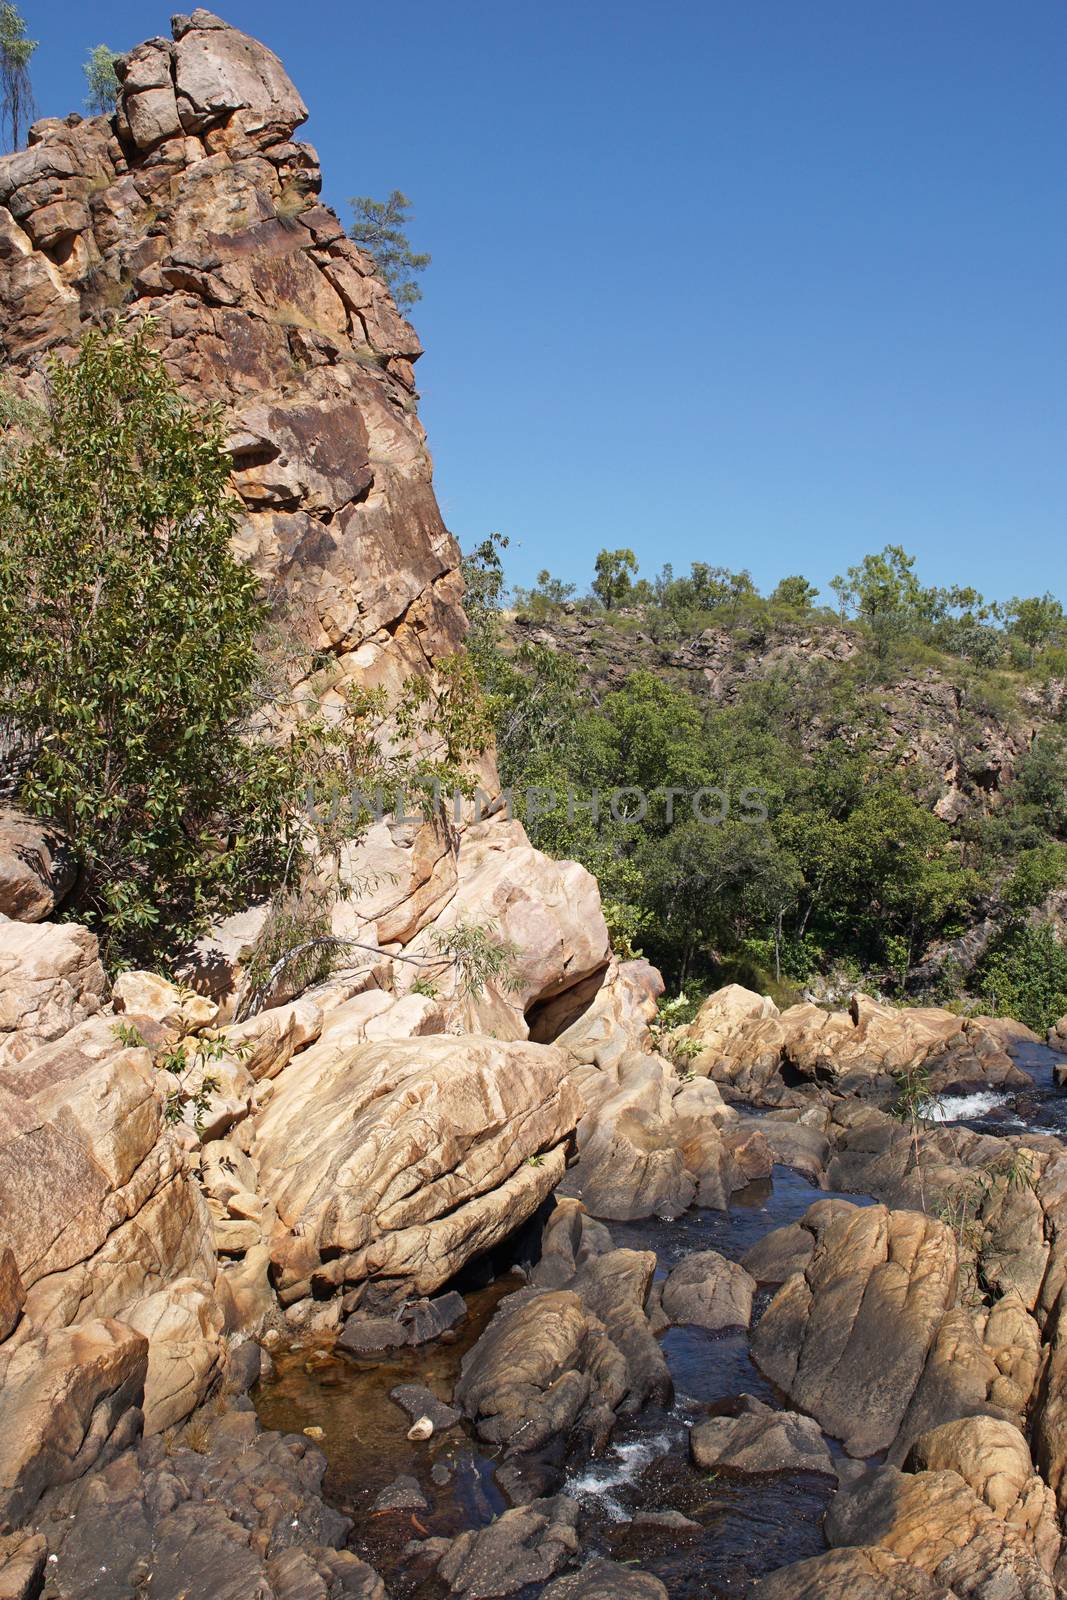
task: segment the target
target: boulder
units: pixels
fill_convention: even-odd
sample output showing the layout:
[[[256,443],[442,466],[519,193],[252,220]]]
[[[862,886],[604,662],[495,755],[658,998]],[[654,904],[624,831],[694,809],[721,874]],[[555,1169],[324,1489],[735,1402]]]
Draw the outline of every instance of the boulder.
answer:
[[[912,1446],[905,1464],[909,1472],[956,1472],[1000,1519],[1017,1527],[1032,1546],[1042,1569],[1051,1574],[1059,1557],[1061,1542],[1054,1494],[1035,1473],[1027,1443],[1019,1428],[1007,1421],[985,1415],[954,1420],[921,1435]]]
[[[76,1024],[100,1011],[108,990],[95,936],[80,925],[43,923],[32,925],[12,921],[0,923],[0,1066],[17,1061],[41,1043],[58,1039]]]
[[[39,1534],[20,1532],[0,1538],[0,1600],[36,1600],[43,1590],[48,1548],[45,1538]]]
[[[608,1070],[625,1054],[650,1049],[649,1023],[656,1015],[657,1002],[664,989],[662,977],[647,961],[640,959],[621,963],[613,957],[606,972],[595,974],[583,984],[574,986],[553,1002],[544,1003],[531,1025],[531,1038],[555,1042],[578,1062]]]
[[[382,1350],[418,1345],[434,1339],[460,1322],[466,1314],[466,1304],[458,1293],[452,1291],[435,1299],[406,1300],[400,1312],[396,1316],[368,1314],[358,1311],[349,1317],[338,1340],[338,1346],[352,1355],[366,1355]]]
[[[218,1016],[218,1006],[208,998],[181,988],[154,972],[127,971],[117,975],[112,987],[112,1001],[115,1012],[129,1015],[131,1019],[147,1018],[166,1030],[181,1034],[212,1026]]]
[[[74,1596],[144,1592],[150,1600],[181,1600],[181,1596],[282,1597],[341,1595],[357,1600],[385,1600],[385,1588],[371,1568],[343,1548],[351,1523],[323,1502],[320,1491],[326,1459],[306,1438],[262,1431],[253,1412],[240,1401],[237,1409],[211,1408],[165,1440],[156,1436],[123,1453],[110,1464],[48,1497],[48,1539],[65,1592]]]
[[[663,1286],[661,1304],[665,1314],[673,1324],[698,1326],[714,1332],[749,1328],[756,1283],[743,1266],[711,1250],[687,1255],[672,1270]]]
[[[838,1549],[780,1569],[759,1582],[752,1591],[752,1600],[961,1600],[954,1590],[932,1578],[924,1571],[878,1547]]]
[[[610,1071],[591,1073],[580,1078],[582,1096],[589,1108],[578,1131],[579,1162],[568,1175],[565,1191],[580,1199],[591,1215],[611,1221],[634,1220],[654,1215],[676,1217],[693,1202],[697,1181],[688,1169],[673,1128],[672,1089],[677,1086],[671,1067],[658,1056],[629,1054]]]
[[[773,1230],[755,1244],[742,1258],[741,1264],[758,1285],[780,1285],[795,1273],[803,1274],[810,1264],[815,1248],[815,1237],[813,1231],[795,1222]]]
[[[0,1344],[4,1341],[16,1326],[25,1300],[25,1293],[14,1252],[6,1246],[0,1249]]]
[[[846,1012],[832,1012],[806,1001],[780,1013],[770,1000],[733,984],[708,997],[686,1034],[701,1046],[693,1070],[710,1074],[746,1100],[773,1106],[803,1104],[804,1096],[790,1080],[805,1080],[813,1088],[869,1089],[877,1085],[890,1094],[893,1074],[922,1065],[930,1069],[933,1092],[964,1086],[990,1085],[1025,1088],[1027,1076],[1014,1066],[1006,1049],[1013,1039],[995,1019],[963,1018],[939,1008],[893,1008],[857,993]]]
[[[587,1562],[578,1572],[557,1578],[542,1591],[542,1600],[668,1600],[668,1591],[661,1581],[650,1574],[608,1560],[596,1558]]]
[[[456,891],[430,932],[422,932],[407,946],[411,955],[427,959],[439,953],[438,943],[451,929],[467,925],[490,926],[498,940],[515,950],[509,984],[489,983],[481,996],[464,996],[462,976],[447,964],[435,981],[443,1001],[456,1003],[461,1024],[475,1032],[495,1031],[502,1037],[525,1037],[530,1029],[544,1037],[537,1024],[537,1013],[577,987],[607,971],[611,950],[595,878],[576,862],[555,862],[531,846],[520,823],[500,815],[468,826],[458,855]]]
[[[69,842],[57,829],[11,806],[0,806],[0,914],[15,921],[37,923],[47,920],[61,905],[74,886],[77,870]]]
[[[543,1584],[578,1553],[577,1525],[579,1509],[577,1503],[560,1495],[551,1499],[536,1500],[524,1506],[506,1510],[485,1528],[468,1531],[455,1538],[438,1564],[437,1573],[449,1586],[450,1593],[478,1600],[510,1595],[530,1584]]]
[[[753,1360],[770,1379],[854,1455],[866,1457],[889,1447],[896,1437],[941,1322],[955,1301],[957,1265],[954,1237],[943,1224],[914,1212],[892,1211],[883,1206],[854,1207],[842,1202],[815,1202],[801,1222],[815,1236],[815,1249],[806,1268],[786,1280],[759,1321],[752,1343]]]
[[[183,125],[187,131],[200,131],[233,112],[246,109],[256,114],[253,119],[245,118],[242,124],[246,132],[263,126],[277,128],[287,134],[307,118],[307,109],[276,56],[263,44],[227,24],[204,9],[196,9],[189,18],[174,19],[173,79]]]
[[[80,1319],[120,1315],[130,1304],[178,1277],[190,1275],[211,1281],[215,1270],[209,1216],[198,1190],[188,1177],[180,1144],[163,1128],[161,1088],[148,1051],[121,1045],[113,1018],[100,1015],[78,1024],[55,1043],[40,1044],[19,1058],[0,1065],[0,1202],[6,1243],[12,1251],[24,1291],[23,1327],[40,1331],[63,1326]]]
[[[504,1447],[509,1452],[537,1452],[552,1443],[575,1441],[595,1451],[603,1448],[614,1426],[616,1408],[621,1405],[630,1387],[626,1358],[609,1337],[602,1322],[587,1311],[579,1295],[569,1290],[524,1291],[506,1297],[485,1332],[464,1358],[454,1398],[484,1441]]]
[[[792,1412],[775,1410],[748,1396],[744,1396],[740,1414],[734,1417],[717,1416],[695,1425],[690,1433],[690,1450],[693,1461],[702,1469],[723,1468],[740,1475],[755,1476],[809,1472],[834,1477],[835,1470],[830,1451],[817,1424],[810,1418]]]
[[[224,1366],[223,1315],[210,1282],[184,1277],[147,1296],[123,1313],[124,1322],[148,1339],[148,1360],[143,1403],[145,1435],[159,1432],[186,1418],[201,1402],[219,1380]]]
[[[905,1473],[888,1466],[875,1469],[834,1499],[826,1516],[825,1533],[832,1546],[876,1545],[910,1563],[953,1590],[963,1600],[983,1600],[993,1595],[1009,1600],[1055,1600],[1055,1586],[1041,1566],[1026,1535],[1018,1527],[999,1518],[956,1471]]]
[[[575,1124],[578,1103],[566,1078],[568,1059],[553,1048],[474,1037],[443,1036],[347,1047],[326,1033],[275,1079],[274,1094],[257,1120],[251,1154],[258,1167],[260,1192],[276,1206],[282,1229],[271,1244],[279,1285],[289,1301],[301,1297],[312,1277],[324,1288],[378,1277],[407,1283],[416,1293],[431,1294],[471,1256],[488,1249],[530,1216],[563,1175],[563,1142]]]
[[[140,1432],[148,1356],[148,1339],[126,1325],[107,1318],[40,1336],[11,1349],[10,1344],[0,1349],[0,1531],[24,1520],[48,1487],[73,1480],[131,1444]]]

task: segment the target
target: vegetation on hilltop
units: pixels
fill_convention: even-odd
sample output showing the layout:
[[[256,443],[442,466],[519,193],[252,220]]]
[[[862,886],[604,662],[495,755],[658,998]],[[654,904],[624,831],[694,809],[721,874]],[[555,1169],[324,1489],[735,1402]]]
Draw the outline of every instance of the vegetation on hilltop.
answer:
[[[972,809],[953,823],[934,813],[940,782],[888,724],[886,687],[921,668],[964,686],[975,717],[1016,715],[1020,694],[1067,673],[1067,620],[1050,595],[993,604],[969,588],[927,589],[916,576],[914,559],[896,545],[863,560],[834,583],[837,609],[817,608],[815,588],[800,574],[786,577],[764,598],[746,573],[696,562],[686,577],[667,567],[651,582],[638,577],[631,551],[601,552],[590,596],[579,601],[548,573],[513,599],[523,613],[542,623],[569,616],[597,619],[589,650],[638,631],[651,645],[668,646],[709,629],[725,634],[742,667],[786,636],[809,641],[844,630],[850,649],[839,659],[802,646],[785,653],[774,670],[739,674],[728,701],[710,698],[698,673],[686,679],[670,669],[670,651],[653,651],[620,683],[593,688],[573,655],[536,631],[517,645],[504,627],[505,583],[498,542],[489,540],[466,560],[473,655],[496,722],[501,773],[524,811],[531,791],[553,791],[551,803],[538,794],[529,828],[535,843],[557,856],[575,856],[598,875],[616,939],[654,959],[674,985],[700,988],[732,977],[807,986],[828,977],[911,993],[912,973],[925,949],[992,915],[997,927],[976,970],[968,975],[944,961],[929,997],[948,1002],[966,995],[1042,1028],[1067,1009],[1067,953],[1034,910],[1067,881],[1067,727],[1050,715],[994,807]],[[662,791],[720,790],[727,798],[722,821],[698,821],[682,800],[670,808]],[[628,786],[650,795],[647,815],[614,815],[606,796]],[[599,814],[567,798],[568,787],[581,796],[601,791]],[[758,792],[767,810],[764,822],[750,804]]]

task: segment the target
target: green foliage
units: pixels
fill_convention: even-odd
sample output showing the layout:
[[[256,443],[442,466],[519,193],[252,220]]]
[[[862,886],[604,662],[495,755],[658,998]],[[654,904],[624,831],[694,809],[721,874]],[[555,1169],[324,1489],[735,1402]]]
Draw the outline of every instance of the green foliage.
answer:
[[[432,260],[430,254],[412,252],[407,234],[410,218],[411,202],[400,190],[394,190],[386,201],[378,201],[370,197],[353,197],[350,201],[355,216],[348,235],[373,258],[383,280],[392,292],[397,305],[402,309],[409,309],[421,299],[423,293],[413,276],[425,270]]]
[[[576,585],[566,583],[552,575],[546,568],[538,574],[536,585],[530,589],[515,588],[514,599],[516,607],[539,620],[558,613],[563,606],[573,598]]]
[[[234,1044],[222,1033],[197,1031],[183,1010],[178,1016],[176,1037],[168,1039],[153,1051],[153,1066],[173,1080],[165,1092],[164,1118],[172,1124],[188,1119],[200,1133],[212,1098],[219,1088],[219,1079],[211,1070],[212,1065],[230,1060],[240,1061],[252,1048],[250,1041]],[[120,1022],[114,1028],[116,1036],[125,1047],[151,1048],[136,1026]],[[182,995],[186,1003],[193,997],[189,992]]]
[[[34,99],[28,66],[39,43],[26,37],[26,23],[15,6],[5,0],[0,5],[0,116],[8,131],[12,150],[19,149],[23,129],[34,115]]]
[[[634,552],[626,547],[610,551],[603,548],[596,556],[593,592],[608,612],[625,602],[632,588],[632,574],[636,574],[638,565]]]
[[[1067,887],[1067,846],[1055,840],[1047,840],[1034,847],[1020,852],[1013,874],[1005,886],[1004,897],[1006,903],[1016,911],[1023,911],[1040,905],[1052,891]]]
[[[799,574],[782,578],[770,595],[771,603],[788,606],[802,611],[812,608],[819,593],[818,588]]]
[[[87,90],[84,104],[88,115],[109,115],[114,111],[119,84],[114,65],[120,58],[119,53],[112,51],[106,44],[98,44],[91,51],[82,68],[86,80]]]
[[[446,929],[436,931],[432,937],[433,948],[455,968],[460,993],[465,996],[479,996],[491,981],[504,993],[516,993],[522,985],[516,967],[519,951],[512,942],[497,939],[486,925],[460,922]]]
[[[1043,596],[1011,599],[1006,609],[1009,629],[1027,648],[1031,664],[1035,658],[1038,649],[1062,638],[1065,628],[1065,618],[1062,604],[1050,593],[1046,592]]]
[[[235,517],[221,417],[182,400],[143,329],[131,337],[86,335],[73,362],[50,364],[50,409],[41,435],[16,446],[0,461],[0,513],[6,534],[0,554],[0,712],[6,749],[14,751],[23,803],[66,829],[74,841],[82,872],[72,910],[100,934],[108,960],[149,963],[157,952],[198,931],[210,917],[236,907],[276,874],[287,847],[281,821],[293,776],[286,753],[243,737],[258,701],[258,639],[265,613],[253,576],[229,552]]]
[[[1042,1034],[1067,1011],[1067,950],[1058,941],[1052,927],[1048,923],[1011,925],[986,954],[977,973],[976,991],[985,1004],[997,1015],[1011,1016]]]

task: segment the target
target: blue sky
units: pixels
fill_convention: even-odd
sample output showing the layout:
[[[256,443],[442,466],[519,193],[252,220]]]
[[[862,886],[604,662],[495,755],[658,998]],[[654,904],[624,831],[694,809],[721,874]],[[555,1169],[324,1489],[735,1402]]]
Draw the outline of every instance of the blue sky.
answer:
[[[656,7],[631,0],[404,0],[404,5],[356,5],[349,0],[230,0],[221,13],[277,50],[312,110],[305,134],[321,151],[325,197],[348,221],[347,196],[402,188],[415,200],[414,246],[434,253],[415,318],[427,350],[418,370],[440,501],[452,531],[468,546],[495,528],[512,537],[511,576],[527,583],[541,566],[585,587],[598,547],[632,545],[645,574],[698,559],[751,570],[761,587],[797,570],[823,585],[848,563],[892,540],[916,553],[927,582],[972,581],[993,596],[1054,590],[1067,599],[1067,178],[1067,5],[1047,0],[662,0]],[[42,113],[81,106],[80,61],[98,41],[120,49],[169,27],[169,9],[139,0],[21,0],[31,34],[42,40],[33,75]]]

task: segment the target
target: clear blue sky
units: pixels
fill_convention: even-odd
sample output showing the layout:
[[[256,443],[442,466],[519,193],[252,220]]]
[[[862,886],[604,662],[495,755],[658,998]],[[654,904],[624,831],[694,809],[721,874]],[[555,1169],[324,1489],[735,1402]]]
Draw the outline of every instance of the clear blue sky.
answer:
[[[526,583],[541,565],[585,586],[599,546],[632,545],[645,573],[697,559],[749,568],[763,587],[798,569],[822,585],[847,563],[891,540],[917,553],[927,581],[971,580],[995,596],[1052,589],[1067,599],[1067,93],[1067,5],[1051,0],[659,0],[410,0],[390,5],[337,0],[230,0],[221,13],[277,50],[312,110],[305,135],[320,148],[327,199],[347,217],[347,196],[403,188],[417,203],[412,244],[434,254],[415,319],[428,351],[418,368],[441,505],[465,545],[497,528],[513,537],[511,575]],[[81,105],[80,61],[97,41],[119,49],[169,28],[169,9],[138,0],[20,0],[39,49],[34,79],[42,113]]]

